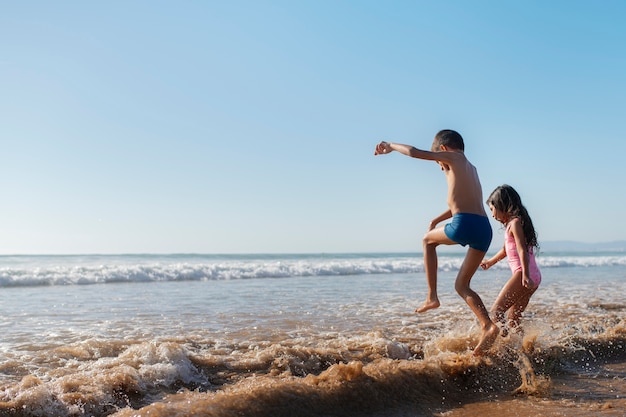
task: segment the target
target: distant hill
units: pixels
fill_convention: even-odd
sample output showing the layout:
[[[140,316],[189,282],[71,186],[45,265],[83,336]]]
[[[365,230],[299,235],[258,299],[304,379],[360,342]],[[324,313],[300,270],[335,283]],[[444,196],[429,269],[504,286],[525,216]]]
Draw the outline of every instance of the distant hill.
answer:
[[[596,251],[601,252],[605,251],[626,252],[626,240],[619,240],[621,241],[602,242],[592,243],[572,241],[550,241],[540,242],[541,249],[543,252],[552,251],[572,251],[591,252]]]

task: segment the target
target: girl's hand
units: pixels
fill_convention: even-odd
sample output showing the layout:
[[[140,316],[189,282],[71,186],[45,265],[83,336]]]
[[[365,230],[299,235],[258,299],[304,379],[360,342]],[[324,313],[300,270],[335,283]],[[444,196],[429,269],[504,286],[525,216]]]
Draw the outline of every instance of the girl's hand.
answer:
[[[529,278],[529,276],[524,274],[522,277],[522,283],[523,287],[530,289],[534,288],[535,286],[534,282]]]
[[[493,266],[493,263],[491,263],[487,260],[483,260],[485,261],[481,262],[480,266],[483,270],[487,270],[488,269],[492,266]]]

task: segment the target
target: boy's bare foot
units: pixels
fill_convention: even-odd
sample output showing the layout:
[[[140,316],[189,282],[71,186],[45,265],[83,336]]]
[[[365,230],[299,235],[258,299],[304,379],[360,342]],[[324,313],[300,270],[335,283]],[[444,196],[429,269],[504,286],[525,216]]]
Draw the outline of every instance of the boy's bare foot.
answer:
[[[429,310],[438,308],[440,305],[440,303],[438,299],[431,301],[427,301],[420,307],[415,310],[415,312],[420,313],[422,313]]]
[[[474,350],[474,356],[481,356],[485,354],[491,347],[495,341],[500,331],[497,325],[491,323],[483,332],[481,339],[478,344]]]

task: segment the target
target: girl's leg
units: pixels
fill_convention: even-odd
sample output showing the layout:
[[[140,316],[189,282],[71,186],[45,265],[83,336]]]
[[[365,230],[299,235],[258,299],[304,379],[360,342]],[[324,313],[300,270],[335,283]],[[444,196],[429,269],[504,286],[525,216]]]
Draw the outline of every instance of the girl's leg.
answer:
[[[522,285],[521,271],[516,271],[502,289],[493,305],[491,310],[498,322],[505,323],[504,317],[506,312],[509,311],[508,317],[509,323],[515,327],[519,324],[519,319],[522,313],[525,309],[532,295],[536,289],[528,289]]]
[[[445,235],[443,227],[439,227],[428,232],[423,239],[424,261],[425,272],[428,286],[428,291],[427,298],[423,305],[415,310],[416,312],[421,313],[431,309],[438,308],[440,305],[437,292],[437,274],[438,262],[436,250],[437,246],[441,244],[445,244],[449,245],[456,244]]]
[[[533,295],[536,290],[536,286],[535,288],[531,289],[526,288],[526,293],[519,298],[510,308],[508,314],[508,324],[511,329],[520,329],[519,324],[520,319],[528,304],[532,295]]]
[[[470,288],[471,279],[478,268],[486,253],[469,247],[467,254],[458,274],[455,284],[455,288],[458,294],[463,298],[479,320],[483,333],[480,341],[474,350],[474,354],[478,356],[486,352],[494,342],[500,329],[491,321],[489,314],[480,296]]]
[[[504,285],[494,303],[491,309],[492,312],[498,321],[504,323],[504,317],[506,312],[522,294],[523,287],[521,283],[521,271],[519,271],[514,273],[508,281]]]

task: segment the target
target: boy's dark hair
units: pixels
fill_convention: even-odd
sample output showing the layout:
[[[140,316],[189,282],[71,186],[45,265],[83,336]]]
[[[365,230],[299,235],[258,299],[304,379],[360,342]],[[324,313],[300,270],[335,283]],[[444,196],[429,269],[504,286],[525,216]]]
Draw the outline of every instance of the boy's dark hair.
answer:
[[[445,129],[438,132],[435,137],[432,146],[432,151],[439,151],[440,146],[443,145],[447,146],[453,149],[464,151],[464,142],[462,136],[457,132],[453,130],[449,130]]]

